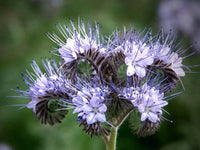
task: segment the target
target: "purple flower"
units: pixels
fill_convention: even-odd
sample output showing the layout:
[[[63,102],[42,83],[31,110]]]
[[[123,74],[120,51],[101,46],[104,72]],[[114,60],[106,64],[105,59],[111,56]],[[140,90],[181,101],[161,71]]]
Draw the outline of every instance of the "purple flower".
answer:
[[[160,93],[160,91],[156,89],[154,88],[156,87],[151,87],[149,86],[145,83],[141,88],[139,93],[137,97],[136,98],[135,103],[133,105],[137,107],[138,107],[138,109],[141,114],[141,121],[144,121],[148,119],[150,121],[154,123],[157,123],[155,122],[160,121],[160,118],[159,118],[162,114],[162,107],[166,106],[168,103],[168,102],[163,100],[164,94],[165,93]]]
[[[53,94],[57,94],[58,92],[63,90],[62,86],[63,87],[65,83],[65,81],[61,76],[61,72],[60,72],[51,66],[51,63],[47,60],[46,65],[44,61],[43,64],[44,66],[47,71],[47,73],[42,73],[42,72],[34,60],[32,66],[32,67],[35,73],[35,75],[28,73],[27,79],[25,79],[29,86],[29,93],[31,101],[27,104],[28,109],[29,108],[32,108],[35,113],[36,108],[36,104],[43,100],[47,98],[42,98],[47,96],[51,98]],[[28,80],[31,80],[32,83],[28,82]],[[36,77],[36,80],[34,80],[34,77]],[[58,67],[54,65],[56,64],[53,65],[56,67]]]
[[[170,62],[171,60],[170,64],[172,64],[168,67],[170,68],[176,73],[178,77],[183,76],[185,76],[185,73],[182,67],[183,67],[182,62],[183,59],[180,57],[179,57],[177,53],[174,52],[172,53],[171,54],[169,57]]]
[[[191,55],[183,57],[186,50],[181,51],[180,43],[174,44],[174,38],[169,33],[166,37],[163,31],[159,32],[156,36],[151,36],[151,30],[140,32],[136,32],[133,30],[127,31],[125,29],[123,39],[119,31],[117,31],[106,37],[100,39],[99,27],[98,23],[93,26],[89,23],[86,28],[83,22],[74,25],[72,21],[70,26],[62,26],[58,23],[57,27],[62,37],[58,37],[55,33],[48,33],[48,37],[59,46],[56,50],[57,55],[61,56],[61,62],[58,67],[54,61],[50,62],[50,60],[43,61],[43,69],[40,68],[34,60],[31,66],[34,72],[27,72],[24,76],[24,80],[28,87],[27,91],[15,90],[22,95],[30,99],[30,102],[24,106],[33,110],[39,120],[43,123],[48,123],[52,125],[56,123],[60,123],[67,113],[69,109],[73,109],[73,114],[77,113],[77,119],[83,127],[83,131],[90,135],[103,136],[109,142],[109,136],[110,129],[117,129],[130,114],[133,130],[140,135],[145,135],[154,133],[159,127],[164,109],[162,108],[168,104],[168,99],[173,98],[177,93],[164,97],[167,93],[173,91],[176,87],[181,77],[185,75],[184,67],[182,63],[183,59]]]
[[[89,50],[92,49],[96,49],[96,51],[98,47],[96,41],[92,41],[94,40],[88,38],[86,34],[85,36],[87,37],[81,37],[81,35],[76,36],[72,37],[72,40],[71,38],[67,39],[67,41],[65,45],[64,45],[60,48],[58,50],[62,57],[65,61],[65,63],[69,63],[73,61],[74,60],[76,60],[79,56],[80,55],[85,53]]]
[[[174,71],[178,77],[185,76],[185,71],[184,73],[182,62],[183,58],[178,55],[178,53],[174,52],[173,52],[172,48],[171,48],[168,46],[167,45],[163,45],[156,43],[154,47],[155,51],[155,60],[157,60],[161,61],[163,65],[167,65],[166,66]]]
[[[94,89],[90,89],[84,88],[82,90],[78,92],[77,96],[72,99],[72,102],[76,107],[73,112],[74,113],[79,113],[78,116],[78,120],[82,121],[85,120],[87,121],[87,124],[92,124],[98,122],[106,122],[105,111],[106,113],[107,108],[105,104],[104,103],[105,99],[104,98],[101,94],[102,91],[98,88]]]
[[[81,59],[81,58],[84,54],[88,52],[88,50],[92,50],[101,51],[100,44],[99,29],[99,25],[96,24],[92,29],[91,23],[90,25],[89,23],[86,30],[86,28],[83,22],[79,22],[76,28],[73,22],[71,22],[71,28],[66,26],[61,26],[60,23],[57,27],[65,39],[65,41],[61,40],[57,35],[48,33],[48,37],[54,42],[60,46],[60,47],[58,50],[58,51],[63,59],[64,59],[65,63],[70,63],[74,61],[74,60]]]
[[[48,122],[51,126],[52,125],[57,122],[60,122],[61,118],[62,120],[67,112],[68,111],[60,111],[60,112],[53,109],[51,111],[51,106],[55,107],[59,107],[56,101],[59,101],[59,99],[67,99],[69,98],[67,94],[62,94],[67,92],[69,90],[66,86],[66,82],[54,61],[53,60],[51,64],[49,60],[46,60],[46,62],[43,61],[44,68],[46,71],[46,73],[43,73],[35,61],[33,61],[32,66],[33,71],[34,69],[34,73],[29,73],[27,70],[27,74],[24,79],[25,83],[30,87],[27,91],[21,91],[21,93],[27,97],[29,97],[31,101],[28,104],[24,105],[28,108],[33,109],[33,111],[43,124],[44,123]]]
[[[35,113],[36,108],[36,104],[40,101],[41,101],[41,98],[47,95],[47,92],[50,92],[54,90],[54,85],[52,81],[51,81],[43,74],[44,75],[40,75],[42,76],[38,78],[37,79],[33,85],[31,86],[30,87],[29,92],[31,100],[27,105],[27,108],[32,108]]]
[[[150,52],[151,48],[144,43],[138,43],[134,42],[130,43],[131,42],[126,41],[125,48],[124,47],[125,60],[125,64],[128,66],[127,71],[127,76],[131,76],[135,74],[140,77],[142,78],[143,77],[146,75],[146,70],[147,66],[152,64],[154,59],[153,58],[152,52]]]

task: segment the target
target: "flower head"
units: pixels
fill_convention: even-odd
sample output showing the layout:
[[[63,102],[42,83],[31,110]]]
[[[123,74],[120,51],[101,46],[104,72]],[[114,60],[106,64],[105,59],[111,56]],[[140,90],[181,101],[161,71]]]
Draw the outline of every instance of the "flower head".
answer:
[[[89,22],[86,27],[83,22],[79,22],[77,26],[72,22],[70,26],[62,26],[58,23],[57,27],[62,37],[58,37],[55,33],[48,33],[48,37],[59,46],[56,50],[56,54],[61,57],[61,61],[58,66],[54,61],[47,60],[43,62],[43,69],[40,68],[34,60],[32,64],[33,73],[27,71],[24,75],[24,80],[28,87],[27,91],[18,91],[21,95],[30,99],[30,101],[25,107],[32,109],[38,119],[43,123],[53,125],[60,122],[65,116],[69,109],[73,109],[73,114],[77,113],[77,119],[83,127],[83,131],[89,134],[98,136],[102,135],[109,141],[107,137],[109,131],[108,126],[118,128],[129,115],[137,129],[139,135],[145,135],[154,133],[159,127],[164,109],[162,108],[168,104],[165,95],[175,89],[180,78],[185,75],[184,67],[182,63],[183,59],[182,55],[185,51],[181,52],[180,44],[174,44],[174,38],[170,38],[170,34],[164,36],[162,32],[155,36],[151,36],[151,31],[143,32],[125,31],[122,39],[118,31],[107,37],[100,37],[99,24],[92,26]],[[177,95],[172,93],[167,99]]]
[[[140,113],[141,113],[141,121],[144,121],[148,119],[150,121],[154,123],[155,123],[160,120],[160,116],[162,115],[162,107],[166,106],[169,103],[163,100],[164,94],[165,93],[160,93],[160,91],[155,89],[154,87],[149,87],[149,86],[145,84],[141,87],[141,91],[142,91],[139,95],[136,100],[136,104]]]
[[[125,48],[125,52],[124,52],[126,57],[125,58],[125,64],[128,66],[127,71],[127,76],[131,76],[135,74],[140,77],[144,77],[146,74],[146,70],[147,66],[152,64],[153,62],[153,57],[150,51],[150,48],[145,44],[137,44],[134,42],[132,43],[128,43],[128,44]]]
[[[58,25],[57,27],[65,39],[65,41],[61,40],[57,35],[48,33],[48,37],[54,42],[60,46],[58,49],[57,49],[61,56],[64,60],[66,64],[69,63],[70,63],[78,59],[79,59],[89,51],[87,50],[92,50],[99,51],[100,47],[99,30],[99,25],[96,24],[92,29],[90,22],[86,28],[83,22],[79,23],[78,24],[76,28],[73,22],[71,22],[71,27],[64,26],[64,27],[59,24]]]
[[[99,26],[96,22],[94,26],[90,23],[89,22],[87,26],[85,26],[84,22],[78,23],[77,28],[71,20],[71,26],[61,26],[59,23],[57,26],[64,39],[65,40],[63,40],[53,33],[53,34],[47,33],[48,37],[60,47],[55,50],[60,53],[59,54],[63,60],[62,64],[63,70],[65,75],[69,77],[69,79],[74,80],[75,76],[79,73],[78,68],[79,64],[86,61],[89,64],[93,64],[92,68],[94,73],[96,74],[100,74],[98,69],[102,66],[101,65],[105,58],[105,47],[104,43],[101,43],[100,36]]]
[[[167,105],[168,103],[165,97],[166,92],[168,92],[169,87],[170,89],[170,84],[166,83],[166,79],[162,80],[162,74],[158,74],[155,76],[148,73],[148,75],[142,80],[138,80],[136,76],[133,81],[129,81],[126,88],[125,88],[121,91],[120,96],[123,99],[127,101],[127,100],[132,104],[134,108],[138,110],[138,111],[141,115],[141,121],[143,122],[147,121],[153,123],[160,122],[160,118],[162,118],[163,108],[163,107]],[[172,94],[174,96],[179,93],[176,93]],[[168,98],[172,96],[170,95],[169,94]]]
[[[127,76],[131,76],[136,75],[141,78],[145,77],[145,76],[147,72],[147,66],[151,65],[153,63],[154,59],[154,53],[152,48],[151,50],[151,45],[147,44],[147,41],[146,36],[142,37],[143,36],[138,33],[133,32],[135,33],[130,32],[128,35],[125,35],[124,40],[125,41],[121,42],[117,49],[121,49],[125,56],[125,64],[128,66],[127,71]]]
[[[106,113],[107,108],[105,104],[104,103],[105,100],[102,94],[103,94],[101,90],[98,88],[94,89],[90,89],[84,88],[82,90],[78,92],[77,96],[72,99],[72,102],[76,107],[73,113],[79,113],[78,116],[78,120],[81,121],[86,120],[87,124],[92,124],[98,122],[106,122],[105,111]]]
[[[67,98],[69,98],[67,94],[64,93],[70,90],[65,86],[65,81],[58,69],[57,66],[54,61],[52,61],[53,67],[52,66],[49,60],[46,60],[46,64],[43,60],[43,64],[46,71],[46,73],[42,73],[41,69],[40,69],[35,61],[33,61],[32,65],[33,71],[34,69],[35,74],[30,74],[28,71],[28,73],[24,79],[25,83],[29,86],[29,90],[27,91],[22,91],[32,100],[25,106],[28,108],[33,109],[33,111],[41,122],[46,124],[47,122],[52,125],[57,122],[60,122],[61,118],[62,120],[67,112],[68,111],[57,111],[53,109],[50,108],[53,107],[59,107],[56,102],[61,98],[69,99]]]
[[[154,47],[155,51],[155,61],[159,61],[161,63],[158,65],[163,65],[161,66],[166,67],[170,69],[174,72],[176,73],[177,77],[185,76],[185,71],[184,73],[182,62],[183,58],[179,56],[177,52],[173,51],[173,49],[167,45],[163,45],[156,43]]]

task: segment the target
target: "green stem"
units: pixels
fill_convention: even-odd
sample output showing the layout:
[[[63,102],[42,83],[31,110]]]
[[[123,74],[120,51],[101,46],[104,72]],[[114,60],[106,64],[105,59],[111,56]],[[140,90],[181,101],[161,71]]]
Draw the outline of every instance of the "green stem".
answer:
[[[117,136],[118,127],[112,127],[109,141],[106,146],[107,146],[107,150],[116,150],[116,146]]]

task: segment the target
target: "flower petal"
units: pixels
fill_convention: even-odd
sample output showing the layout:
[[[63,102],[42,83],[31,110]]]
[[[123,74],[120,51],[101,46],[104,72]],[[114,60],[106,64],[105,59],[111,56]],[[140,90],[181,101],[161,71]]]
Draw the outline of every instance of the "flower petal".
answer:
[[[98,108],[100,109],[98,109],[100,113],[105,113],[107,110],[107,108],[105,104],[103,104]]]
[[[159,119],[157,114],[150,112],[149,113],[148,118],[151,122],[156,123],[158,120]]]
[[[135,74],[135,68],[131,65],[129,65],[127,69],[127,76],[131,76]]]
[[[92,124],[96,122],[95,114],[93,113],[89,113],[86,117],[87,124]]]
[[[141,121],[145,121],[148,117],[148,114],[146,113],[142,113],[141,117]]]
[[[101,122],[105,122],[106,120],[105,114],[97,113],[95,116],[95,118],[96,120]]]

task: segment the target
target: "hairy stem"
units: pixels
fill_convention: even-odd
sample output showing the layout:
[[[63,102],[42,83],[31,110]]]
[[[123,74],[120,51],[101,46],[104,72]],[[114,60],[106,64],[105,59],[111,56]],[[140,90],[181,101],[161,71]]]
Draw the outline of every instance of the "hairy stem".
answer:
[[[118,127],[112,127],[110,136],[109,141],[108,143],[107,141],[106,147],[107,145],[107,150],[116,150],[116,145],[117,137]]]

